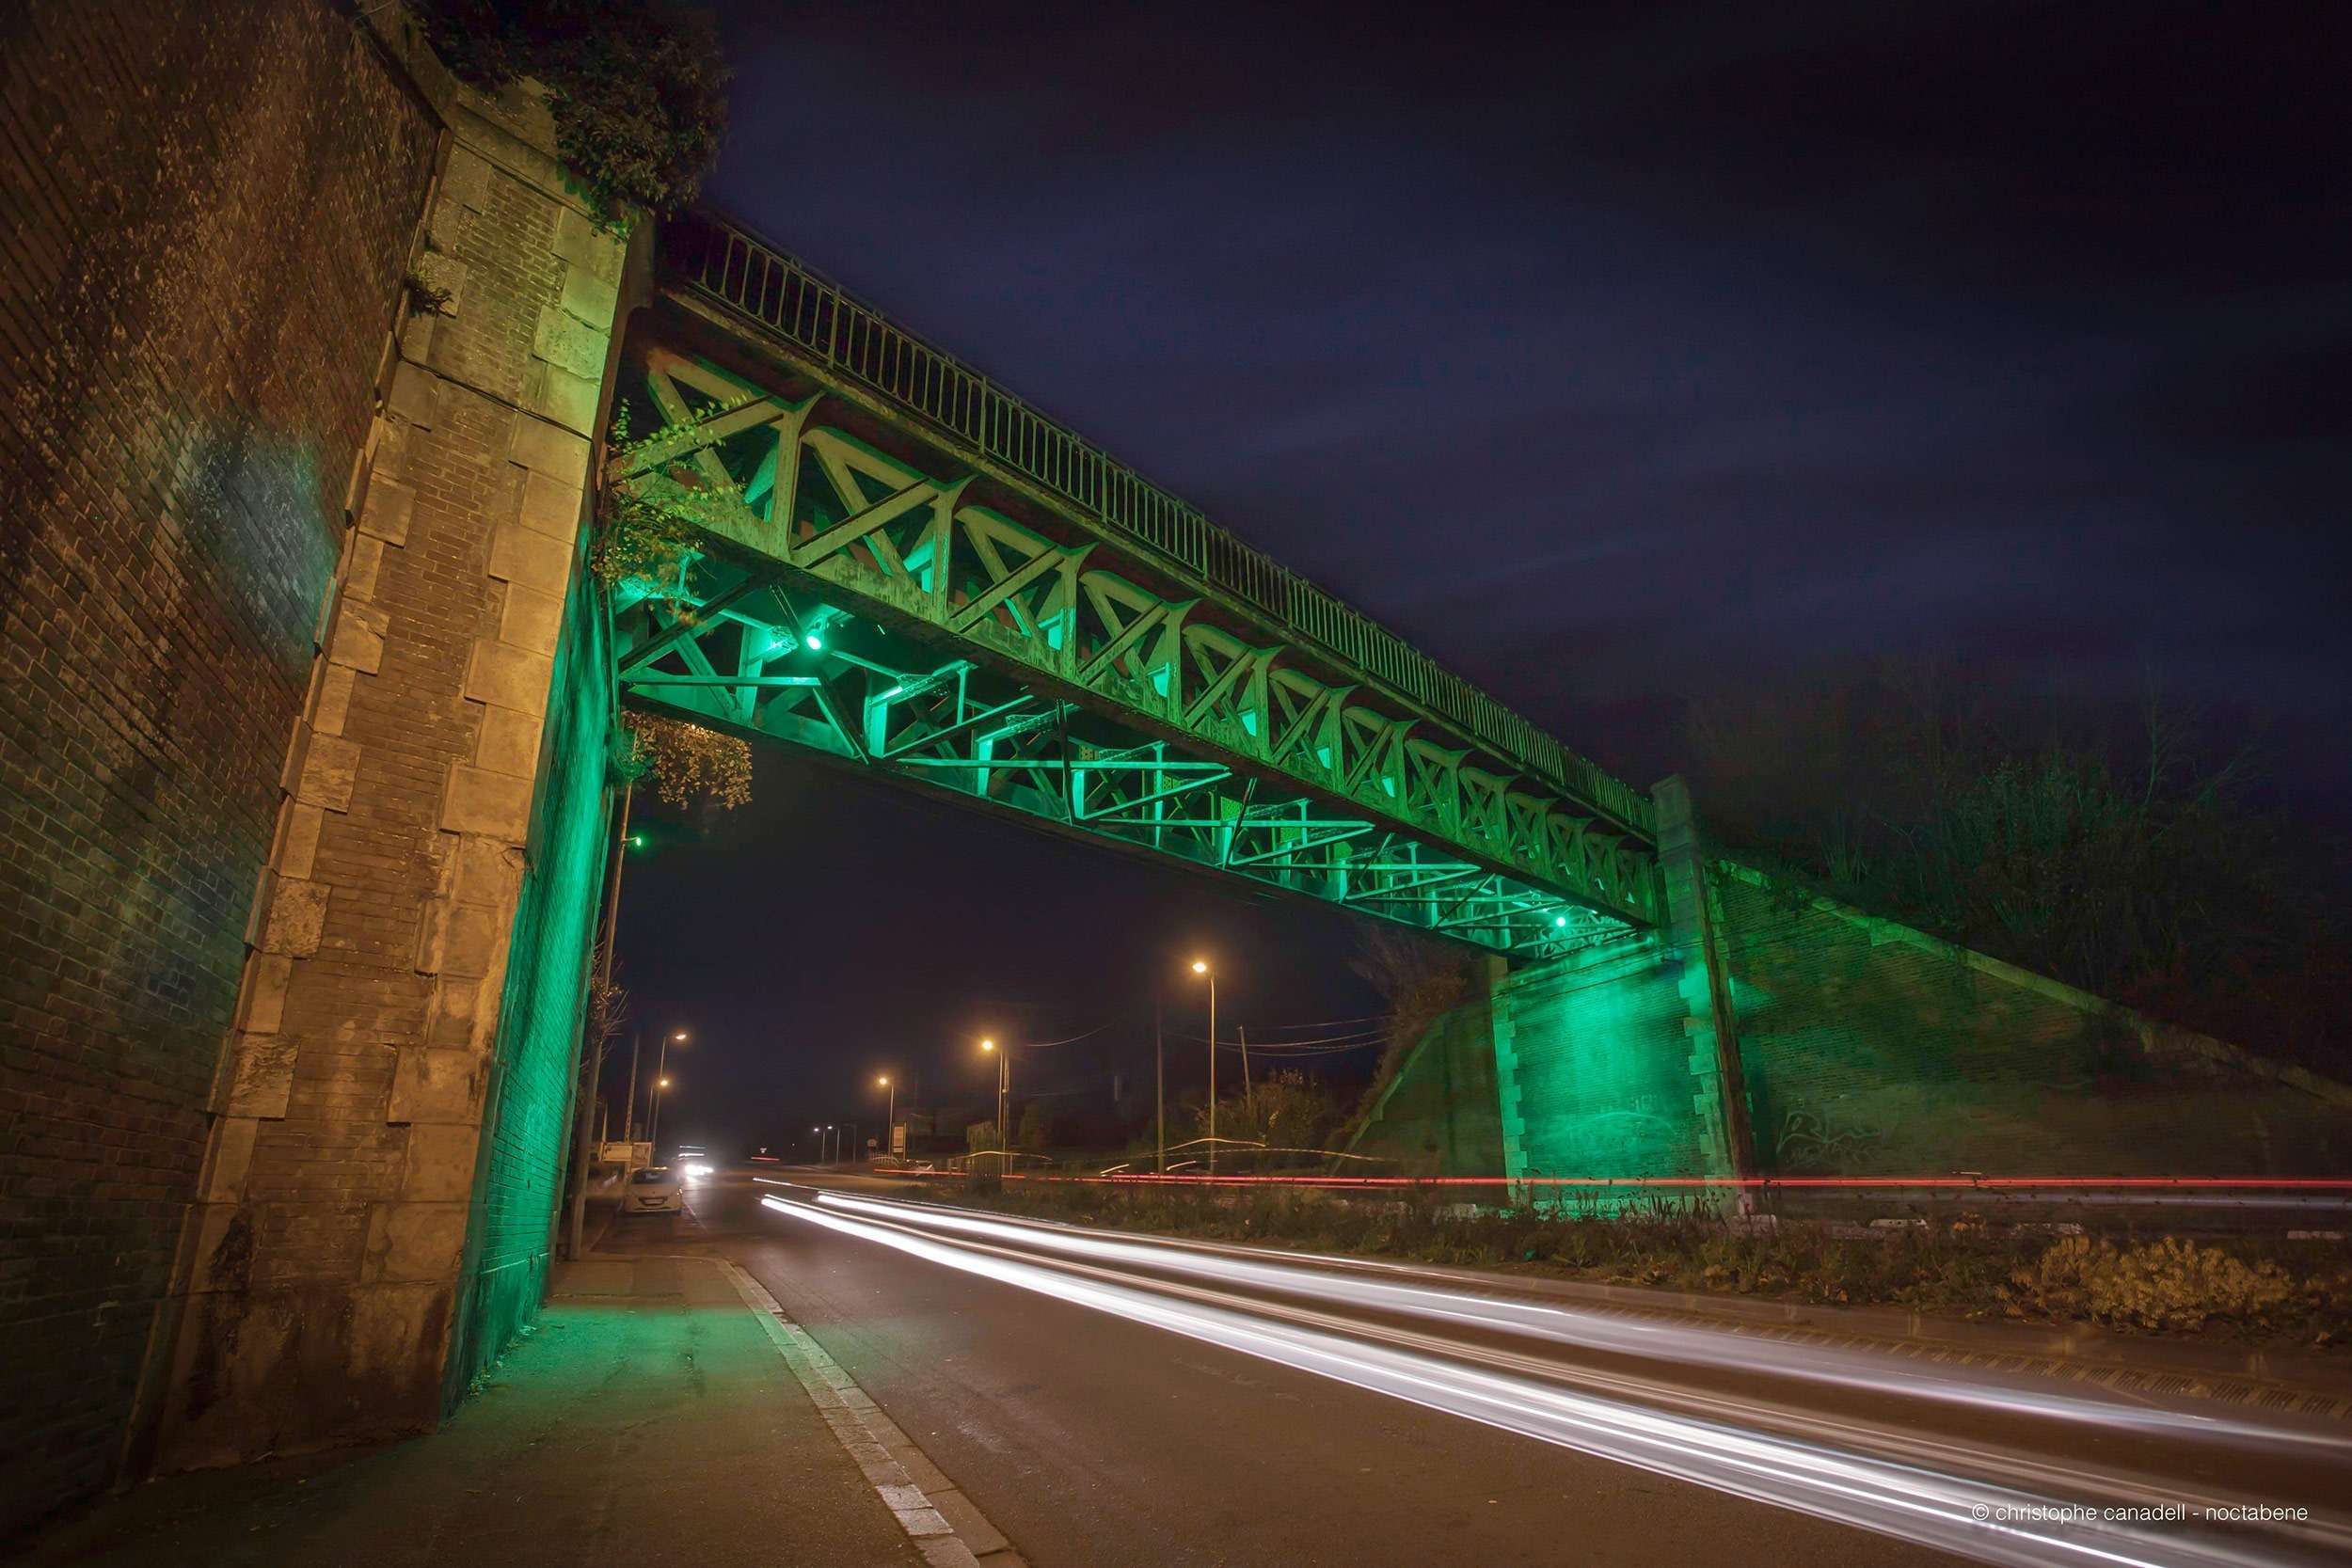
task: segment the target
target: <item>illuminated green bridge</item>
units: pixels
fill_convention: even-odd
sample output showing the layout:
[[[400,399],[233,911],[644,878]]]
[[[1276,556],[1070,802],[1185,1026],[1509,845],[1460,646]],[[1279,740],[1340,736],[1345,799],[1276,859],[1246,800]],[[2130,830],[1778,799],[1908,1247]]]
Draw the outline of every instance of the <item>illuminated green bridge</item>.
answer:
[[[691,508],[702,529],[681,585],[625,584],[616,600],[616,658],[630,704],[826,756],[1073,833],[1253,879],[1498,951],[1540,958],[1659,921],[1653,802],[1337,599],[1253,550],[1098,449],[763,243],[716,219],[695,216],[665,230],[651,309],[635,314],[625,349],[623,395],[640,433],[662,425],[676,433],[626,479]]]

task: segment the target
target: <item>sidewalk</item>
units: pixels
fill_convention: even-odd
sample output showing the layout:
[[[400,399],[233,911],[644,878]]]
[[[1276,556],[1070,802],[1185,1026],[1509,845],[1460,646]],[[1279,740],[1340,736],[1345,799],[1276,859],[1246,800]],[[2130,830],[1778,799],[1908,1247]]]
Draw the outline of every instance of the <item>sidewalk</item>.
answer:
[[[52,1528],[31,1541],[24,1560],[37,1564],[271,1565],[558,1568],[610,1562],[634,1568],[924,1568],[926,1558],[839,1439],[719,1261],[688,1257],[591,1259],[559,1268],[555,1295],[539,1321],[441,1432],[389,1447],[163,1478]]]

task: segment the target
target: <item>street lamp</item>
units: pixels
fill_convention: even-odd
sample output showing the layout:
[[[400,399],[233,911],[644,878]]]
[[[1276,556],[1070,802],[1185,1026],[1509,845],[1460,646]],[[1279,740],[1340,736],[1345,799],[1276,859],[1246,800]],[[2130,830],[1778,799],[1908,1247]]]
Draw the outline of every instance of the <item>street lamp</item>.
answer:
[[[658,1087],[665,1087],[669,1085],[666,1076],[666,1053],[668,1047],[673,1041],[683,1042],[689,1037],[687,1032],[681,1029],[664,1035],[657,1064]],[[658,1118],[660,1100],[658,1090],[653,1097],[653,1109],[648,1127],[648,1142],[652,1152],[658,1157]]]
[[[1208,989],[1209,1116],[1208,1129],[1209,1142],[1208,1157],[1209,1171],[1212,1176],[1216,1175],[1217,1148],[1216,1141],[1216,975],[1207,959],[1196,958],[1189,967],[1195,974],[1206,977]]]
[[[885,1153],[895,1153],[895,1085],[890,1075],[884,1074],[878,1077],[878,1086],[883,1086],[888,1092],[885,1134]]]
[[[648,1142],[658,1157],[658,1135],[659,1115],[662,1100],[662,1093],[671,1087],[672,1081],[664,1074],[657,1078],[653,1098],[652,1111],[648,1131]]]
[[[999,1066],[999,1079],[997,1118],[1000,1145],[1000,1158],[1004,1164],[1009,1164],[1009,1139],[1006,1120],[1009,1085],[1009,1050],[999,1053],[994,1039],[983,1037],[979,1043],[982,1053],[996,1053]]]

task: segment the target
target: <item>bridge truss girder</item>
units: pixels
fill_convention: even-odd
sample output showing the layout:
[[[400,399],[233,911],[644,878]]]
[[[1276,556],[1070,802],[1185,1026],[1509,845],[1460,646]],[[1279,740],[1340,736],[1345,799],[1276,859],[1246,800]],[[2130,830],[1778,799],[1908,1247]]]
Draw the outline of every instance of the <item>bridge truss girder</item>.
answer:
[[[689,428],[632,482],[691,507],[707,540],[671,591],[627,583],[618,597],[620,684],[628,702],[818,752],[1054,826],[1276,885],[1493,950],[1543,956],[1654,921],[1657,893],[1647,849],[1495,768],[1371,690],[1327,680],[1290,648],[1258,644],[1212,601],[1161,592],[1096,539],[1057,540],[969,496],[973,478],[941,478],[825,420],[826,390],[790,400],[657,345],[643,354],[644,396],[663,420]]]

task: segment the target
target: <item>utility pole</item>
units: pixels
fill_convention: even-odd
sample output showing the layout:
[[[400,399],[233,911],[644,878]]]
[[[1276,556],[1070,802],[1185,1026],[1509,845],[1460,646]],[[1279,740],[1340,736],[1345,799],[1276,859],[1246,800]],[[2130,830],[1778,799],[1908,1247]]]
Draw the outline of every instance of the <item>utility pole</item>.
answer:
[[[1193,972],[1207,977],[1208,991],[1209,1117],[1208,1148],[1210,1176],[1216,1172],[1216,1117],[1217,1101],[1216,1076],[1216,977],[1214,970],[1205,959],[1196,959],[1192,965]]]
[[[628,1095],[625,1102],[624,1141],[628,1146],[625,1161],[634,1165],[634,1112],[637,1101],[637,1089],[642,1040],[642,1029],[632,1030],[632,1053]]]
[[[1257,1131],[1254,1119],[1254,1094],[1251,1080],[1246,1032],[1246,1027],[1237,1024],[1237,1037],[1240,1044],[1242,1067],[1244,1077],[1246,1108],[1250,1118],[1250,1129],[1253,1136]]]
[[[1164,1065],[1162,1007],[1160,996],[1155,990],[1154,1006],[1155,1097],[1155,1117],[1158,1172],[1164,1175],[1167,1169],[1165,1133]]]
[[[598,1009],[592,1007],[590,1022],[599,1037],[583,1050],[583,1073],[579,1124],[573,1161],[571,1199],[568,1206],[566,1257],[577,1260],[583,1254],[585,1187],[592,1165],[592,1145],[597,1138],[603,1108],[600,1092],[606,1043]]]
[[[651,1098],[648,1135],[649,1146],[654,1143],[658,1135],[658,1117],[661,1092],[669,1086],[666,1075],[666,1053],[668,1045],[674,1040],[683,1041],[687,1037],[684,1030],[665,1033],[658,1057],[656,1080]],[[649,1160],[658,1157],[658,1149],[648,1148]]]
[[[1000,1150],[1000,1176],[1009,1162],[1009,1132],[1006,1123],[1010,1048],[999,1051],[995,1041],[992,1037],[980,1039],[982,1053],[995,1054],[999,1064],[999,1080],[996,1124],[999,1132]]]
[[[571,1198],[568,1214],[566,1256],[576,1259],[583,1254],[585,1186],[593,1163],[592,1148],[602,1142],[601,1076],[609,1042],[611,985],[619,903],[633,797],[633,784],[626,784],[619,808],[619,830],[615,839],[605,910],[597,976],[588,1010],[589,1022],[597,1037],[582,1047],[584,1074],[573,1160]]]

